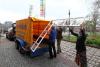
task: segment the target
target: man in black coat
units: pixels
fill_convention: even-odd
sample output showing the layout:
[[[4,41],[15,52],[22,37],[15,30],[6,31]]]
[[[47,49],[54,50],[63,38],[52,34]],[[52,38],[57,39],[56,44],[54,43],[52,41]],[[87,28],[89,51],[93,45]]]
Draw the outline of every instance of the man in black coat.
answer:
[[[77,64],[81,67],[87,67],[87,63],[86,52],[86,48],[85,43],[87,35],[85,33],[85,29],[81,27],[79,33],[79,34],[73,32],[73,29],[69,28],[70,31],[72,35],[76,36],[77,37],[76,46],[76,56],[75,60]]]

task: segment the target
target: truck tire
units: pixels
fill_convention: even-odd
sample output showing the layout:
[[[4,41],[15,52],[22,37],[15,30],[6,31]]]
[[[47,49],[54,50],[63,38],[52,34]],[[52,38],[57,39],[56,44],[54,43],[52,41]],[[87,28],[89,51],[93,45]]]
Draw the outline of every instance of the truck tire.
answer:
[[[19,42],[17,41],[15,41],[15,46],[18,51],[19,48],[19,44],[18,46]]]

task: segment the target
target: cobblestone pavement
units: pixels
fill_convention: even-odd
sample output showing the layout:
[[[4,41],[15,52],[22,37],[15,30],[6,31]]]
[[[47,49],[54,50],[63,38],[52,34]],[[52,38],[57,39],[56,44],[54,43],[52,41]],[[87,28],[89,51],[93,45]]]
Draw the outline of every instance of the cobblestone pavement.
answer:
[[[92,48],[94,47],[87,47],[89,46],[86,47],[87,51],[87,57],[88,63],[88,67],[97,67],[100,63],[100,49]],[[74,61],[75,55],[76,55],[75,44],[73,43],[68,42],[64,41],[61,42],[62,53],[64,57],[65,55],[65,57],[70,59],[70,60]],[[100,66],[99,65],[99,67],[100,67]]]
[[[1,38],[0,41],[0,67],[77,67],[76,64],[69,59],[65,58],[63,55],[63,53],[60,54],[56,57],[58,58],[51,59],[53,60],[48,59],[48,55],[49,57],[48,53],[47,53],[42,56],[40,56],[32,58],[28,56],[21,55],[15,48],[14,42],[8,40],[4,38]]]
[[[6,40],[8,39],[2,38],[0,40],[0,67],[77,67],[74,62],[75,56],[76,55],[75,44],[73,43],[68,42],[64,41],[61,42],[62,53],[58,55],[57,54],[57,58],[52,60],[49,60],[47,59],[49,55],[47,54],[49,53],[47,53],[42,56],[37,57],[33,58],[29,58],[31,57],[21,55],[15,48],[14,42],[10,41]],[[88,67],[100,67],[100,66],[98,66],[100,63],[100,49],[98,49],[90,47],[87,46],[87,53]]]

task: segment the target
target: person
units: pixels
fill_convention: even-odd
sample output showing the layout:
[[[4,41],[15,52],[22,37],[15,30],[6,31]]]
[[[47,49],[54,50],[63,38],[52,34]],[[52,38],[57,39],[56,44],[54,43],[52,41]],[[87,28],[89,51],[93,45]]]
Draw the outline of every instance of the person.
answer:
[[[55,44],[56,34],[56,30],[54,26],[51,28],[51,31],[49,35],[49,53],[50,57],[48,58],[53,59],[51,58],[56,57],[56,53]]]
[[[57,53],[58,55],[61,51],[61,47],[60,47],[62,36],[62,28],[60,27],[58,27],[57,32]]]
[[[72,35],[73,35],[77,37],[76,46],[76,56],[75,60],[76,64],[80,66],[81,67],[87,67],[87,63],[86,52],[86,48],[85,43],[87,35],[85,33],[85,29],[82,27],[81,26],[79,33],[79,34],[73,32],[73,29],[69,28],[70,31]]]

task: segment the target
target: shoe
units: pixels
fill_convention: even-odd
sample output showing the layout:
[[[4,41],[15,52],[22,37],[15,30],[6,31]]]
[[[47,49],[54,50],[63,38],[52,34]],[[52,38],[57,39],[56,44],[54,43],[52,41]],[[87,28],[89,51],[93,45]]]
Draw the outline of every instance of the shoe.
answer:
[[[61,53],[63,51],[59,50],[61,51],[57,51],[57,54]]]
[[[57,52],[58,55],[60,52]]]
[[[53,57],[56,58],[56,55]]]
[[[53,59],[53,57],[48,57],[48,59]]]

